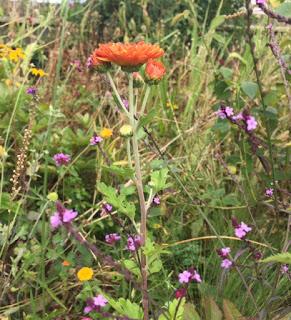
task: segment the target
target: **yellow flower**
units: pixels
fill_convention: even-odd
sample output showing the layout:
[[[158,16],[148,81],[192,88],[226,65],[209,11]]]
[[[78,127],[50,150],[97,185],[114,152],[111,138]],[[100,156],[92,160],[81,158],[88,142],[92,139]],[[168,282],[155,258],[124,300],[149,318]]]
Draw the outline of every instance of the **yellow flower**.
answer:
[[[179,107],[175,104],[172,104],[169,100],[166,104],[167,107],[173,109],[173,110],[177,110],[178,108]]]
[[[100,136],[105,139],[111,137],[113,133],[113,131],[111,129],[107,128],[103,128],[100,133]]]
[[[131,125],[123,125],[120,129],[119,131],[122,137],[129,137],[133,135],[133,129]]]
[[[22,49],[21,48],[18,48],[14,49],[9,49],[8,54],[8,59],[16,63],[20,60],[18,59],[24,59],[25,57],[25,55]]]
[[[41,69],[33,68],[31,68],[30,71],[30,73],[36,76],[42,77],[47,76],[47,72],[46,74],[45,71]]]
[[[7,156],[7,154],[4,147],[0,145],[0,158],[3,158]]]
[[[82,268],[78,271],[77,276],[80,281],[87,281],[91,279],[92,279],[93,275],[93,269],[88,267],[84,267]]]
[[[47,195],[47,199],[51,201],[57,201],[58,199],[58,194],[55,192],[51,192],[53,193],[50,193]]]

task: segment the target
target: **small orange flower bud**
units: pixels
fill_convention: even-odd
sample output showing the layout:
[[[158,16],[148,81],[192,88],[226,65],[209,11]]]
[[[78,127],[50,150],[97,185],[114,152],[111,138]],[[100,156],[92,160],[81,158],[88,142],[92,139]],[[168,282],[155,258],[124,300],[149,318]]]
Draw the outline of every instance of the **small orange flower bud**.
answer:
[[[65,259],[62,263],[63,266],[65,267],[70,266],[70,262],[66,260]]]
[[[162,62],[161,62],[154,60],[149,60],[147,64],[146,63],[145,73],[147,80],[148,83],[151,84],[156,84],[162,79],[166,72],[166,69]]]

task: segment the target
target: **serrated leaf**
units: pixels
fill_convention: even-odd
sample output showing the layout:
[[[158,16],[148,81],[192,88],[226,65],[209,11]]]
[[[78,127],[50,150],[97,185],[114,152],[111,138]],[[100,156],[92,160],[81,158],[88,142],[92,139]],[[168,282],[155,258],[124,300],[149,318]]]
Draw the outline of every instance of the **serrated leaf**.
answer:
[[[183,320],[201,320],[201,319],[199,315],[196,310],[194,305],[189,303],[186,303],[184,307],[184,313]]]
[[[223,309],[225,320],[245,320],[245,319],[241,314],[233,303],[228,300],[224,299],[223,302]]]
[[[244,81],[243,83],[242,81],[241,87],[243,91],[250,99],[254,99],[255,98],[258,91],[258,87],[257,83],[250,81]]]
[[[156,193],[160,191],[163,190],[169,186],[170,185],[166,183],[166,181],[168,177],[168,171],[170,171],[166,168],[163,168],[163,169],[156,171],[152,172],[151,175],[151,180],[149,183],[150,187],[153,188],[155,194]]]
[[[117,192],[112,186],[108,186],[104,183],[102,182],[98,184],[98,191],[102,193],[103,194],[106,201],[114,207],[120,212],[124,214],[130,218],[132,220],[134,219],[135,213],[135,208],[134,204],[128,202],[125,194],[120,194],[119,196]]]
[[[143,313],[142,309],[138,304],[134,303],[127,299],[121,298],[117,300],[117,301],[105,295],[106,298],[111,306],[121,315],[126,316],[132,319],[137,319],[135,320],[143,319]]]
[[[114,165],[108,166],[105,165],[101,167],[107,172],[109,172],[121,177],[129,179],[133,177],[134,173],[134,170],[128,167],[122,167]]]
[[[283,264],[291,264],[291,253],[285,252],[287,253],[282,253],[271,256],[266,258],[262,260],[259,261],[263,263],[275,262]]]

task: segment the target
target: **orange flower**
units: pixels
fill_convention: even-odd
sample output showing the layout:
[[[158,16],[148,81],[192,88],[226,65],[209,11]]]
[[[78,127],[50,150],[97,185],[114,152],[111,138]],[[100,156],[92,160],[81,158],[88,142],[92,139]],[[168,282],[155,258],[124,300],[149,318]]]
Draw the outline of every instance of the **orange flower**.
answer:
[[[109,62],[114,63],[122,67],[138,67],[145,63],[150,59],[157,58],[163,56],[164,52],[158,45],[147,44],[143,42],[136,43],[114,43],[100,44],[98,48],[93,52],[92,56],[92,60],[99,61]]]
[[[66,260],[65,259],[62,263],[62,265],[66,267],[69,266],[70,266],[70,262]]]
[[[162,79],[166,72],[166,69],[162,62],[151,60],[146,64],[145,72],[147,79],[151,81],[158,81]]]
[[[77,276],[80,281],[87,281],[92,279],[93,275],[93,269],[88,267],[83,267],[78,271]]]

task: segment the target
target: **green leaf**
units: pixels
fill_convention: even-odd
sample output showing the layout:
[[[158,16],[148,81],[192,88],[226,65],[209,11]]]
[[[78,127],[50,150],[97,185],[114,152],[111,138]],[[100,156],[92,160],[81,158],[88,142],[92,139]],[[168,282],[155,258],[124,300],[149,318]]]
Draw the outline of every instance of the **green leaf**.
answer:
[[[182,299],[179,306],[177,314],[176,313],[176,312],[177,306],[180,300],[179,299],[175,299],[168,304],[168,317],[162,314],[158,319],[159,320],[179,320],[183,320],[184,308],[185,302],[185,298],[182,298]],[[176,317],[175,315],[176,314]]]
[[[141,320],[143,319],[143,313],[142,309],[138,304],[134,303],[127,299],[121,298],[117,300],[117,301],[111,298],[106,295],[104,295],[108,301],[111,306],[121,315],[127,316],[128,317],[132,319]]]
[[[275,12],[279,14],[287,17],[291,17],[291,2],[286,2],[282,3],[278,8],[276,8]]]
[[[243,83],[242,81],[241,87],[243,91],[250,99],[254,99],[255,98],[258,91],[258,87],[257,83],[255,83],[251,81],[244,81]]]
[[[98,184],[98,191],[102,193],[104,196],[105,200],[109,203],[119,211],[127,216],[132,220],[134,219],[135,213],[135,208],[134,204],[128,202],[125,194],[122,194],[118,195],[116,190],[112,187],[107,185],[102,182]]]
[[[184,315],[183,320],[199,320],[201,319],[199,315],[196,310],[194,305],[189,303],[186,303],[184,307]]]
[[[211,22],[210,26],[210,30],[214,30],[222,24],[225,20],[225,16],[223,15],[219,16],[216,16]]]
[[[157,112],[155,108],[152,108],[148,113],[141,118],[140,117],[139,124],[139,128],[143,126],[145,126],[149,123],[150,123],[153,118],[157,115]]]
[[[166,183],[166,181],[168,177],[168,171],[170,171],[166,168],[163,168],[163,169],[156,171],[152,172],[151,175],[151,181],[149,182],[149,186],[153,188],[155,194],[156,193],[166,188],[170,185]]]
[[[223,67],[222,66],[219,70],[221,74],[225,80],[231,80],[233,74],[233,70],[229,68]]]
[[[205,314],[205,320],[222,320],[223,318],[223,317],[222,313],[212,297],[208,296],[207,296],[202,299],[202,304],[204,308]]]
[[[245,320],[245,319],[241,314],[233,303],[228,300],[224,299],[223,302],[223,308],[225,320],[236,320],[240,319],[241,320]]]
[[[127,269],[137,276],[139,277],[141,276],[140,269],[136,262],[132,260],[127,260],[129,259],[125,260],[124,259],[123,263],[126,268]]]
[[[291,253],[287,252],[285,253],[280,253],[266,258],[262,260],[260,260],[260,262],[267,263],[271,262],[275,262],[285,264],[291,264]]]
[[[122,167],[114,165],[108,166],[105,165],[101,167],[107,172],[112,173],[119,176],[123,178],[129,179],[133,177],[134,173],[134,170],[128,167]]]

